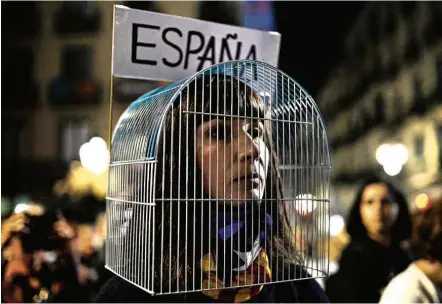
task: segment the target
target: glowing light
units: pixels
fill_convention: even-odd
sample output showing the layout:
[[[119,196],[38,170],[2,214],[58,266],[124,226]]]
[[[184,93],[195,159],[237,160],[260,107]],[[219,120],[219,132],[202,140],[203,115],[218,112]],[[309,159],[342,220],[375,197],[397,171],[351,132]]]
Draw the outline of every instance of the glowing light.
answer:
[[[385,173],[391,176],[394,176],[400,173],[404,164],[408,161],[408,151],[405,145],[398,143],[394,144],[383,144],[378,147],[376,151],[376,160],[383,166]]]
[[[83,144],[80,148],[79,152],[80,156],[80,160],[83,167],[94,174],[99,175],[103,173],[107,170],[109,163],[110,158],[110,154],[106,143],[103,138],[98,137],[94,137],[87,143]]]
[[[20,203],[15,206],[14,211],[16,213],[21,213],[27,211],[29,209],[29,205],[28,204]]]
[[[330,275],[335,273],[339,270],[339,266],[338,263],[331,261],[329,263],[329,273]]]
[[[336,236],[343,230],[345,226],[345,222],[342,216],[337,214],[330,217],[330,235],[332,236]]]
[[[380,164],[384,164],[385,163],[389,160],[390,152],[390,148],[391,148],[389,144],[383,144],[379,146],[376,151],[376,159]]]
[[[385,173],[390,176],[395,176],[400,173],[402,169],[402,165],[400,164],[394,163],[390,163],[383,166]]]
[[[425,193],[421,193],[415,197],[415,203],[416,207],[420,209],[424,209],[428,207],[429,203],[429,196]]]
[[[408,160],[409,155],[408,154],[408,149],[402,144],[395,144],[397,145],[393,145],[393,147],[395,151],[395,158],[396,158],[398,163],[405,164]]]
[[[302,195],[298,195],[295,199],[295,211],[302,215],[306,215],[312,212],[316,209],[317,205],[314,196],[310,194],[300,194]]]

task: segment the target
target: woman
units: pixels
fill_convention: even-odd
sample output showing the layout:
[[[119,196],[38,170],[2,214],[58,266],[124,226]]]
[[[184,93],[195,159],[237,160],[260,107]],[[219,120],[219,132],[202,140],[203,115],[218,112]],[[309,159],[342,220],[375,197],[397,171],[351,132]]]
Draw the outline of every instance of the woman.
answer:
[[[367,180],[359,190],[348,217],[347,231],[351,237],[351,241],[342,254],[339,264],[339,271],[328,279],[326,286],[327,293],[333,302],[363,302],[378,303],[383,289],[392,277],[405,269],[410,262],[410,258],[401,247],[401,242],[409,238],[411,233],[411,221],[405,197],[391,184],[377,177],[373,177]]]
[[[104,286],[97,299],[98,302],[167,302],[328,302],[327,296],[314,280],[305,280],[275,284],[259,284],[271,281],[308,277],[306,270],[296,264],[302,261],[293,245],[286,209],[277,203],[282,196],[282,187],[269,129],[268,111],[258,94],[245,84],[233,78],[205,73],[189,85],[179,96],[167,116],[158,152],[155,227],[155,253],[155,272],[154,279],[155,289],[164,292],[176,292],[188,290],[203,290],[198,292],[152,296],[116,276]],[[249,287],[240,286],[257,284]]]
[[[383,293],[380,303],[390,303],[394,302],[405,303],[442,303],[442,198],[432,203],[430,208],[417,214],[414,223],[413,236],[411,242],[413,250],[417,255],[419,259],[414,262],[404,271],[391,280]]]

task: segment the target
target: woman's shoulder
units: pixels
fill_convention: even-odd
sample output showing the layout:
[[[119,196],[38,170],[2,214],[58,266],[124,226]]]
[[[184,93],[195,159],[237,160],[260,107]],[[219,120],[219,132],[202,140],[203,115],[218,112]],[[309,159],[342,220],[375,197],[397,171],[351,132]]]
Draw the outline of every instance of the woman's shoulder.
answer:
[[[175,303],[186,302],[185,298],[178,294],[158,295],[154,296],[122,278],[116,275],[114,275],[104,284],[94,302],[101,303],[168,303],[170,302]]]
[[[420,302],[419,295],[422,289],[421,285],[422,285],[416,273],[413,268],[414,266],[412,265],[391,280],[385,289],[382,295],[380,303],[388,303],[400,301],[403,302]]]
[[[330,301],[326,294],[324,290],[321,286],[304,267],[296,266],[294,270],[295,270],[295,276],[302,279],[291,281],[287,281],[283,283],[276,283],[276,294],[277,302],[296,302],[325,303],[329,303]]]
[[[296,294],[297,302],[304,303],[304,302],[315,303],[330,303],[330,301],[324,290],[315,279],[312,278],[308,279],[301,280],[295,281],[290,283]]]

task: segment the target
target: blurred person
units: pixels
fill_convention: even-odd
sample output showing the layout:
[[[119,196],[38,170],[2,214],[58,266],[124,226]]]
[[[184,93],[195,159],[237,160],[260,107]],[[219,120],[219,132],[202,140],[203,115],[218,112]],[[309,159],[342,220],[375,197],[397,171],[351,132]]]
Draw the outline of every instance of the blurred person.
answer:
[[[98,212],[104,205],[100,200],[91,195],[87,195],[74,201],[69,195],[65,195],[59,198],[59,203],[63,206],[62,210],[73,230],[75,235],[69,244],[76,260],[76,267],[78,278],[78,282],[82,291],[81,301],[86,302],[90,302],[96,295],[99,289],[104,282],[100,280],[104,267],[104,261],[100,259],[100,254],[103,249],[103,244],[102,227],[96,226],[101,224],[104,212]]]
[[[358,192],[349,214],[347,222],[347,231],[351,239],[349,245],[344,249],[339,262],[339,270],[326,281],[326,291],[332,302],[366,302],[377,303],[381,296],[382,291],[391,279],[406,268],[411,262],[411,255],[401,246],[401,242],[408,239],[411,234],[411,220],[406,200],[403,194],[390,183],[377,177],[371,177],[365,181]]]
[[[73,255],[69,247],[69,241],[74,237],[74,232],[67,222],[57,211],[45,209],[41,207],[35,208],[29,208],[25,211],[14,215],[7,219],[2,228],[6,228],[2,233],[2,302],[67,302],[76,301],[78,292],[77,285],[77,274]]]
[[[414,262],[404,271],[392,279],[386,288],[382,296],[380,303],[391,303],[395,302],[408,303],[442,303],[442,199],[439,199],[428,209],[418,214],[415,220],[411,245],[417,255],[418,259]]]

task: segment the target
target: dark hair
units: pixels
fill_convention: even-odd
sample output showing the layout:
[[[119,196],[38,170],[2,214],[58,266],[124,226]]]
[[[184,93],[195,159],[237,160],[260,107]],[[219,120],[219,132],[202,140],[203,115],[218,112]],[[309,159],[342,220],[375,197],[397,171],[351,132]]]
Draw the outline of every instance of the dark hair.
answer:
[[[201,76],[191,83],[180,93],[166,117],[158,151],[156,202],[158,213],[156,217],[156,246],[160,246],[164,234],[164,241],[178,244],[183,249],[179,253],[174,247],[171,253],[164,252],[163,256],[156,255],[156,266],[165,261],[163,269],[165,273],[165,267],[172,267],[171,272],[176,274],[195,271],[190,265],[184,265],[186,249],[194,247],[196,251],[186,250],[190,261],[200,257],[202,247],[204,254],[205,244],[196,243],[185,243],[185,237],[178,238],[178,231],[183,232],[186,221],[190,218],[195,224],[195,236],[208,231],[197,231],[201,224],[200,216],[193,216],[201,213],[200,204],[194,204],[179,200],[187,196],[196,200],[202,199],[201,189],[197,189],[196,194],[193,190],[196,185],[200,184],[200,176],[195,169],[194,148],[191,144],[184,148],[187,152],[180,153],[180,144],[193,143],[196,129],[201,124],[211,119],[210,115],[195,115],[191,113],[226,114],[236,116],[268,117],[264,110],[264,104],[259,95],[246,84],[230,77],[225,78],[216,74],[210,75],[206,74]],[[268,122],[264,122],[265,127],[264,141],[271,152],[272,157],[269,168],[266,185],[271,185],[265,188],[264,199],[270,199],[277,200],[282,197],[282,189],[281,180],[277,167],[277,158],[275,152],[272,148],[271,135],[268,130]],[[267,240],[271,251],[276,252],[276,246],[279,255],[283,255],[288,260],[291,245],[288,237],[282,238],[283,234],[287,233],[288,224],[281,221],[281,216],[277,216],[278,220],[274,220],[273,229],[278,229],[272,235],[278,234],[282,239]],[[268,207],[267,213],[281,215],[278,204],[261,204],[260,208]],[[163,277],[163,285],[171,283],[175,286],[184,282],[176,282],[178,275],[171,278],[172,282],[165,282]],[[162,193],[164,185],[172,185],[170,193]],[[192,225],[188,225],[187,230],[188,236],[194,233]],[[156,267],[155,277],[159,280],[160,267]],[[180,206],[189,212],[178,212]],[[160,222],[163,216],[164,220],[164,225]],[[155,248],[156,253],[160,252],[159,248]],[[163,172],[163,166],[169,169]],[[163,194],[166,199],[162,201]],[[170,208],[173,203],[175,208]],[[281,257],[278,261],[284,261]],[[170,258],[172,265],[168,263]],[[181,160],[181,166],[178,165]]]
[[[414,221],[413,234],[411,241],[412,248],[419,258],[432,258],[442,262],[442,197],[440,199],[432,203],[431,207],[422,212],[417,213]]]
[[[399,209],[398,217],[397,218],[392,229],[391,235],[392,245],[397,245],[402,241],[408,239],[411,235],[411,220],[406,198],[393,184],[377,176],[373,176],[366,179],[362,184],[358,191],[348,216],[347,223],[347,231],[351,237],[352,240],[359,240],[368,238],[367,231],[362,222],[360,212],[360,206],[363,192],[368,185],[377,183],[381,183],[387,186],[390,194],[398,205]]]

